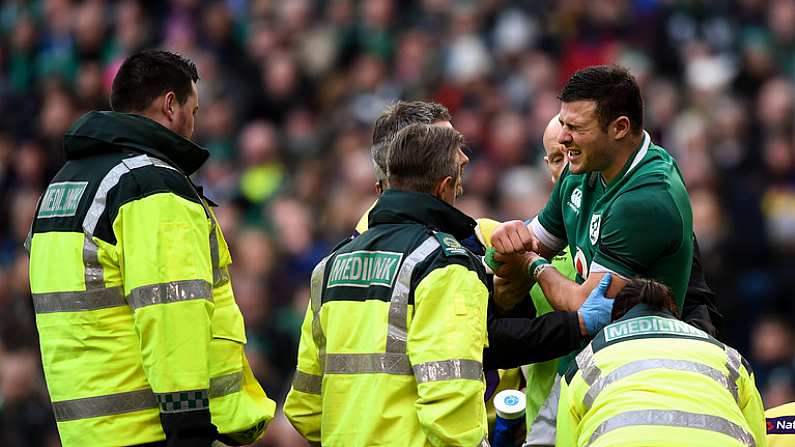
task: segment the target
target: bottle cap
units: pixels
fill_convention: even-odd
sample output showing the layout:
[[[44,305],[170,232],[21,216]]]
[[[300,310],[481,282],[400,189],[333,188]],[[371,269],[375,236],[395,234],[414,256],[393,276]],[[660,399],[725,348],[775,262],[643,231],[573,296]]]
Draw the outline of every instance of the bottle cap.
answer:
[[[525,394],[517,390],[503,390],[496,395],[493,400],[495,409],[498,416],[504,419],[517,419],[525,415],[526,401]]]

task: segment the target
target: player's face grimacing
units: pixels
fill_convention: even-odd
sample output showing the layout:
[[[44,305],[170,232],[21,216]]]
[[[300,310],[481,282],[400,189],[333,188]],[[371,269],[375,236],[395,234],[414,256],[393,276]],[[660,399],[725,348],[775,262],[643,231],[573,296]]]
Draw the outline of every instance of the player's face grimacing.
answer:
[[[609,149],[609,140],[607,134],[600,125],[596,111],[596,101],[580,100],[561,104],[561,110],[559,116],[559,120],[562,127],[558,136],[558,143],[564,146],[564,153],[569,162],[569,169],[574,174],[604,170],[612,164],[613,155]]]

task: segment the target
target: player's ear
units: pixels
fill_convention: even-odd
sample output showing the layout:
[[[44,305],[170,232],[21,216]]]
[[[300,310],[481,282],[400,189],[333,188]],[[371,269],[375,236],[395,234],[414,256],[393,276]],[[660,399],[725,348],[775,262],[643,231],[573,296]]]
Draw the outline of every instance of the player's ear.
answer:
[[[611,124],[608,129],[611,137],[616,140],[620,140],[628,136],[631,132],[631,123],[628,117],[623,115],[615,119]]]

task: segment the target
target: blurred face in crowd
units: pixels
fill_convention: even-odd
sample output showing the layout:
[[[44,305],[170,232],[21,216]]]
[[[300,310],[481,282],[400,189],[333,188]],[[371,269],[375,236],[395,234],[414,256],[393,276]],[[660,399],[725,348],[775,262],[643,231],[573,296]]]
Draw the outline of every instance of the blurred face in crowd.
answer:
[[[558,136],[563,129],[556,115],[549,123],[543,135],[542,142],[545,152],[544,161],[545,165],[551,176],[553,184],[557,182],[566,164],[565,146],[558,142]]]
[[[559,117],[561,128],[556,141],[563,146],[572,173],[577,174],[605,170],[611,167],[615,160],[606,131],[601,127],[596,110],[596,102],[588,100],[568,102],[562,102]]]

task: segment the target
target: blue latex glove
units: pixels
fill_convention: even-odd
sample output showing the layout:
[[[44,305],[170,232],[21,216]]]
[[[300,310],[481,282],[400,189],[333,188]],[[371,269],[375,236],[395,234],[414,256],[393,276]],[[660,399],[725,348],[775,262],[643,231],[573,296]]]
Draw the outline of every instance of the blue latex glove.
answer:
[[[484,261],[488,267],[492,270],[495,274],[504,263],[496,260],[493,257],[496,252],[496,248],[490,247],[486,249]]]
[[[607,272],[598,285],[591,293],[578,311],[582,317],[587,331],[591,337],[611,322],[611,316],[614,300],[606,297],[605,296],[610,284],[612,278],[611,273]]]

